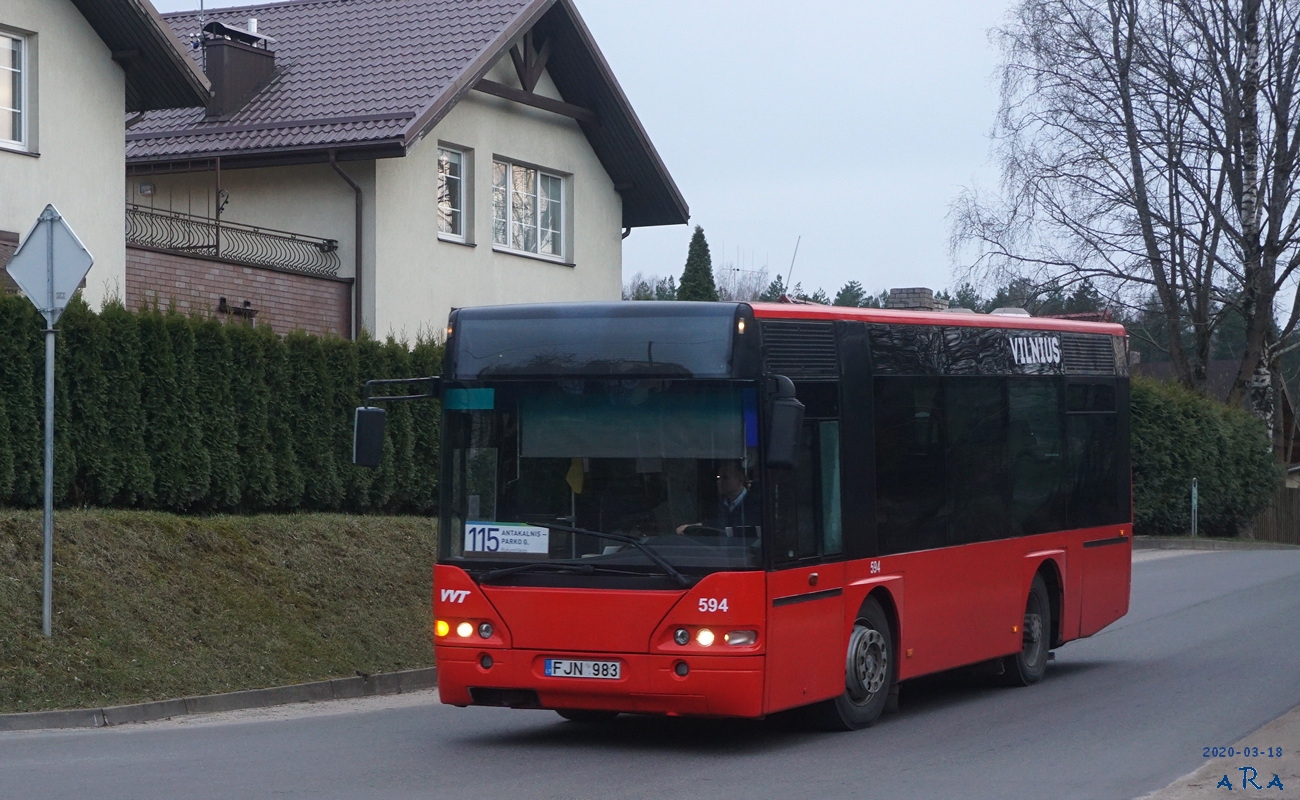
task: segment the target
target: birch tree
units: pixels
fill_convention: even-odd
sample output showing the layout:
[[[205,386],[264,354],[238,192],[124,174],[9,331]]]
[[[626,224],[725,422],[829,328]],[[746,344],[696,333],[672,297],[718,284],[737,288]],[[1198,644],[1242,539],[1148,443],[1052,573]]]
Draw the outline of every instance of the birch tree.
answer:
[[[1045,285],[1055,280],[1066,286],[1088,280],[1113,303],[1139,309],[1153,300],[1167,335],[1161,336],[1180,381],[1191,388],[1203,388],[1215,332],[1233,314],[1244,320],[1246,334],[1230,402],[1245,401],[1264,417],[1271,402],[1269,377],[1298,323],[1297,269],[1300,265],[1300,206],[1297,202],[1297,152],[1300,148],[1296,92],[1300,79],[1300,0],[1021,0],[993,36],[1002,49],[1001,104],[993,138],[1003,180],[996,197],[968,190],[952,206],[954,251],[969,255],[967,277],[1000,283],[1016,277]],[[1290,307],[1280,320],[1274,310]]]

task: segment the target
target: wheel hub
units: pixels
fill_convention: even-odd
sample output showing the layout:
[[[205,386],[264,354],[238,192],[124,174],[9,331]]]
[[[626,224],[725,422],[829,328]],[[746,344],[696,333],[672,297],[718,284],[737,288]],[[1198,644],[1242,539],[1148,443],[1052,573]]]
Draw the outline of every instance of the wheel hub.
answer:
[[[881,690],[885,683],[888,673],[888,659],[884,636],[878,631],[860,624],[854,628],[849,644],[846,668],[846,687],[849,698],[856,703],[864,703]]]

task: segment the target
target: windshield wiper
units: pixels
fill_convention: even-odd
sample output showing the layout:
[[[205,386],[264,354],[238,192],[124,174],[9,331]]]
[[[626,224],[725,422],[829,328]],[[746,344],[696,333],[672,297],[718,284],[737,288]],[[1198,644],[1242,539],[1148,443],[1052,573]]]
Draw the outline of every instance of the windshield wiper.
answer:
[[[593,574],[598,572],[604,574],[629,575],[642,575],[646,573],[629,570],[625,570],[583,563],[555,562],[532,562],[523,564],[489,570],[481,574],[479,578],[480,582],[491,582],[497,579],[514,574],[531,571],[546,571],[565,572],[583,574]]]
[[[649,559],[677,582],[681,587],[687,587],[692,584],[689,580],[658,553],[638,539],[624,534],[610,533],[606,532],[542,522],[537,524],[545,528],[592,536],[624,543],[636,548],[645,554]]]

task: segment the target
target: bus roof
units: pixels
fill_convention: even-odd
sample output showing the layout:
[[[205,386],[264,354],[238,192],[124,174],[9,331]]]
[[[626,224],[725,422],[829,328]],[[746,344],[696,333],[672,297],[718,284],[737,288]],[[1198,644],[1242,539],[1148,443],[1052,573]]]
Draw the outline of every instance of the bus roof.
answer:
[[[1037,317],[1006,314],[956,313],[949,311],[929,311],[913,309],[887,309],[828,306],[815,304],[754,302],[748,303],[757,319],[821,320],[856,320],[873,323],[956,326],[991,328],[1059,331],[1126,336],[1123,325],[1116,323],[1100,323],[1050,317]]]

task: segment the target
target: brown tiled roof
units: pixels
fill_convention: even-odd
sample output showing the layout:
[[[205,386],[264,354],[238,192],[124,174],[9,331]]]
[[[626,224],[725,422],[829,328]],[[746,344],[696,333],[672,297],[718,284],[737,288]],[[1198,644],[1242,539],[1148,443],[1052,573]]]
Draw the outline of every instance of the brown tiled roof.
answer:
[[[547,69],[565,101],[594,110],[597,122],[580,124],[624,200],[624,226],[683,224],[689,216],[685,203],[570,0],[299,0],[208,11],[201,22],[198,11],[167,15],[163,17],[181,42],[195,42],[202,24],[214,21],[242,29],[250,16],[258,18],[258,32],[272,38],[278,73],[272,83],[229,119],[206,121],[204,108],[155,111],[127,130],[127,161],[136,171],[158,164],[221,157],[228,167],[325,160],[333,149],[340,160],[401,156],[436,124],[522,33],[531,29],[553,41]],[[190,48],[191,58],[198,64],[200,50]]]
[[[208,82],[196,65],[187,60],[160,16],[148,0],[73,0],[74,4],[111,51],[113,59],[123,67],[125,75],[125,110],[131,112],[168,108],[182,108],[207,101],[209,94]]]

